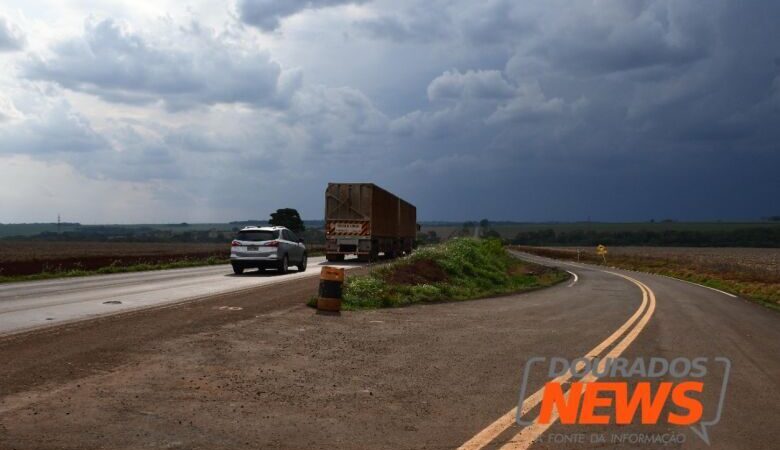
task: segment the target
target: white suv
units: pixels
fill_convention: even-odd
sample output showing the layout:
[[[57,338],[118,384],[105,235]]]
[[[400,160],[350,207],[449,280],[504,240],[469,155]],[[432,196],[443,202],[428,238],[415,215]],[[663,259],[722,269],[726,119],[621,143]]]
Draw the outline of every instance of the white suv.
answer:
[[[281,273],[287,273],[289,264],[296,266],[299,272],[305,271],[307,263],[307,251],[302,239],[298,238],[292,231],[284,227],[277,226],[271,227],[263,227],[249,226],[240,230],[231,244],[231,264],[235,273],[241,275],[246,268],[257,268],[261,270],[268,268],[275,268]]]

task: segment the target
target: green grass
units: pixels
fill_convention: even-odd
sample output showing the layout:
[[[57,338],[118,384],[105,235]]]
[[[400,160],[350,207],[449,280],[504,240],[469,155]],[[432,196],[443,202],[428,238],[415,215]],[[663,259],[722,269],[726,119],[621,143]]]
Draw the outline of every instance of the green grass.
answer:
[[[230,260],[216,257],[210,257],[205,259],[185,259],[178,261],[164,263],[150,264],[146,263],[127,266],[123,266],[113,265],[94,270],[70,270],[50,272],[44,272],[30,275],[10,276],[0,276],[0,283],[31,281],[43,280],[61,278],[79,277],[102,274],[125,273],[147,271],[173,269],[213,265],[228,264]]]
[[[552,285],[569,278],[565,272],[523,262],[509,255],[498,240],[454,239],[443,244],[422,248],[411,255],[389,264],[375,267],[368,274],[346,278],[341,309],[350,310],[396,307],[429,302],[466,300],[507,294],[535,289]]]

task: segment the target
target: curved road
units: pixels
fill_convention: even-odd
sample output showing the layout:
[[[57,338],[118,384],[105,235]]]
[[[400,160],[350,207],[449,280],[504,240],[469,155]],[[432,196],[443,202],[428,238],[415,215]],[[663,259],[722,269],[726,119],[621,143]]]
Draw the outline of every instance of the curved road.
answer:
[[[633,282],[650,297],[650,302],[636,306],[635,328],[617,329],[615,334],[637,332],[617,354],[607,345],[601,352],[590,350],[589,355],[623,357],[633,362],[636,358],[660,357],[671,361],[676,358],[706,358],[711,362],[703,396],[704,420],[713,422],[707,429],[702,440],[698,433],[682,427],[656,425],[594,426],[563,425],[559,422],[541,427],[537,424],[522,428],[513,423],[487,434],[482,430],[460,447],[464,449],[493,448],[509,449],[576,448],[603,448],[605,441],[590,442],[594,435],[606,437],[609,447],[630,448],[643,445],[628,441],[632,434],[683,435],[684,443],[647,444],[647,448],[677,447],[692,448],[776,448],[780,439],[777,422],[780,418],[780,314],[722,291],[661,276],[549,259],[517,252],[516,256],[526,260],[567,270],[573,275],[569,297],[585,297],[594,302],[604,302],[600,298],[610,292],[597,286],[595,280],[620,284],[622,278]],[[723,366],[715,362],[717,358],[726,358],[732,363],[728,378],[723,388]],[[538,416],[538,409],[532,411],[526,400],[523,406],[529,420]],[[724,391],[721,417],[717,420],[720,393]],[[617,378],[633,385],[634,380]],[[609,344],[618,345],[619,338]]]
[[[321,316],[301,304],[316,288],[316,278],[290,282],[282,289],[266,286],[134,314],[0,339],[0,359],[15,362],[0,367],[0,448],[195,448],[496,449],[651,448],[774,449],[780,441],[780,314],[744,300],[692,284],[652,275],[517,255],[522,258],[560,267],[574,274],[569,281],[548,289],[497,298],[343,314],[337,317]],[[513,423],[525,364],[533,358],[559,356],[568,359],[611,355],[627,358],[729,358],[732,364],[720,421],[706,428],[709,445],[687,426],[660,425],[561,425],[520,427]],[[538,390],[550,379],[546,373],[531,370],[522,400],[523,418],[533,418],[539,410]],[[712,364],[702,399],[706,421],[715,416],[722,373]],[[628,441],[646,435],[672,435],[683,441],[661,444]],[[594,434],[625,442],[590,442]],[[94,291],[91,302],[102,303]],[[238,309],[224,312],[223,305]]]

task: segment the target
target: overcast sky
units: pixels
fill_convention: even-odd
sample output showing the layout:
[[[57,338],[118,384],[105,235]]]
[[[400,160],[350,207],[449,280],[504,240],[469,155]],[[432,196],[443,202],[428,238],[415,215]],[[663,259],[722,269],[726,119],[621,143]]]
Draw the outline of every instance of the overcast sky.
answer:
[[[502,1],[376,0],[100,1],[3,0],[0,13],[0,222],[54,221],[60,212],[65,220],[85,223],[200,222],[263,218],[278,207],[295,207],[308,219],[321,219],[327,181],[372,181],[418,205],[420,220],[541,220],[757,219],[780,211],[780,1]]]

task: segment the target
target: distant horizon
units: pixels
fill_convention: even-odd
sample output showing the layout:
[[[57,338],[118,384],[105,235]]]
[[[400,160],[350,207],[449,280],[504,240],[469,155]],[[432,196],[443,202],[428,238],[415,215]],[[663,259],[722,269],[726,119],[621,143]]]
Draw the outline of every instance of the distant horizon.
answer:
[[[652,224],[677,223],[696,224],[707,223],[740,224],[780,223],[778,219],[770,217],[755,219],[738,219],[688,220],[667,219],[655,220],[628,220],[624,221],[604,220],[546,220],[538,221],[516,220],[497,220],[486,218],[492,224],[614,224]],[[118,222],[92,223],[73,221],[61,221],[60,226],[71,226],[75,225],[82,226],[132,226],[155,225],[178,226],[183,224],[192,225],[226,224],[255,222],[262,223],[267,223],[269,219],[247,219],[243,220],[215,221],[191,222],[186,221],[174,222]],[[478,223],[485,218],[479,219],[449,220],[417,220],[421,224],[436,224],[459,225],[469,222]],[[0,222],[0,226],[15,225],[55,225],[59,224],[55,222]],[[304,219],[304,223],[311,222],[324,222],[324,219]]]

